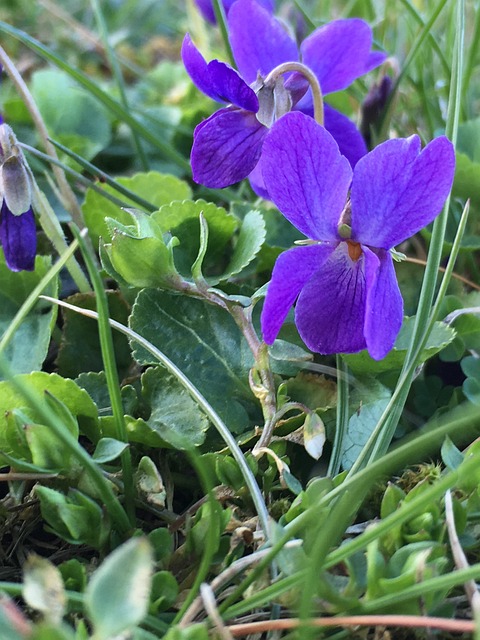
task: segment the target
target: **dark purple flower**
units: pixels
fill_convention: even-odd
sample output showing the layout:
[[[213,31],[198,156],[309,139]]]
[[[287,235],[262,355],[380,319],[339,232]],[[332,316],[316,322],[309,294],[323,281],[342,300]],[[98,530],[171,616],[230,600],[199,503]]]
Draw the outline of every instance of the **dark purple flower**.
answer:
[[[204,18],[211,23],[214,24],[216,23],[216,18],[213,6],[213,0],[195,0],[197,6]],[[272,12],[274,8],[274,4],[273,0],[256,0],[259,4],[269,11]],[[227,16],[235,0],[221,0],[223,7]]]
[[[275,124],[265,140],[262,163],[264,180],[271,198],[287,219],[313,242],[281,253],[275,265],[267,293],[261,319],[264,340],[269,344],[273,343],[292,305],[296,300],[295,321],[300,335],[310,350],[324,354],[356,352],[366,348],[374,359],[382,359],[392,347],[402,324],[403,304],[393,267],[391,249],[431,222],[439,213],[452,185],[455,163],[453,145],[444,135],[432,141],[422,151],[419,137],[388,140],[360,159],[353,171],[330,134],[313,120],[300,113],[289,113]]]
[[[36,229],[35,220],[31,205],[31,194],[30,179],[21,153],[16,145],[16,139],[14,133],[8,125],[1,123],[0,128],[0,242],[3,248],[7,267],[13,271],[30,270],[34,269],[36,249]]]
[[[292,74],[284,81],[281,77],[267,86],[264,82],[269,73],[282,63],[302,61],[318,78],[323,94],[344,89],[357,78],[380,64],[386,58],[382,52],[371,52],[372,34],[370,27],[360,19],[337,20],[319,28],[303,41],[299,49],[282,24],[254,0],[237,0],[230,10],[228,20],[232,50],[239,69],[239,74],[227,64],[216,60],[207,63],[195,47],[188,34],[183,42],[182,55],[185,66],[195,85],[211,98],[231,105],[215,113],[195,129],[191,160],[194,180],[209,187],[220,188],[235,183],[250,175],[252,185],[259,195],[266,195],[259,165],[263,142],[274,121],[295,107],[313,116],[312,95],[304,79],[297,74]],[[325,126],[337,140],[341,151],[353,166],[367,151],[364,141],[354,124],[344,115],[325,104]]]
[[[12,271],[17,271],[26,270],[31,271],[34,269],[36,250],[36,227],[34,215],[31,206],[27,211],[20,215],[16,215],[12,214],[4,199],[1,206],[0,221],[0,242],[3,248],[4,253],[7,266]]]

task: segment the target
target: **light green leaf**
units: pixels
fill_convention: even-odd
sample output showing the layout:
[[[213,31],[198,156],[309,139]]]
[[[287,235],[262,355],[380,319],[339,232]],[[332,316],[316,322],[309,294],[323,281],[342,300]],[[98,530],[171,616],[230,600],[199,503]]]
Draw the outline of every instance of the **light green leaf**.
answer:
[[[200,228],[199,217],[201,212],[208,226],[208,242],[202,270],[205,275],[214,268],[218,271],[226,247],[238,226],[238,220],[223,208],[202,200],[193,201],[189,200],[171,202],[152,214],[152,218],[157,222],[165,233],[170,233],[179,239],[179,244],[174,251],[175,264],[179,271],[186,277],[190,276],[192,266],[198,255],[200,244]]]
[[[94,627],[96,640],[108,640],[135,627],[140,624],[147,612],[151,585],[153,565],[153,556],[151,546],[146,538],[133,538],[119,547],[107,557],[93,575],[87,588],[85,596],[85,606]]]
[[[159,208],[173,200],[182,200],[191,197],[191,190],[187,183],[174,176],[151,171],[146,173],[139,173],[127,178],[118,178],[117,182],[153,205]],[[131,224],[131,215],[92,189],[88,189],[82,209],[93,243],[97,245],[100,235],[106,243],[112,237],[105,222],[106,216],[125,224]],[[137,207],[138,205],[124,196],[119,194],[114,188],[107,185],[102,185],[102,189],[125,202],[126,206]]]
[[[56,374],[48,374],[44,372],[35,372],[31,374],[22,374],[20,378],[32,391],[43,394],[47,391],[56,398],[61,398],[63,403],[78,421],[81,433],[85,434],[93,441],[98,440],[97,408],[85,390],[81,389],[71,380],[62,377]],[[8,412],[25,404],[23,397],[9,382],[3,381],[0,385],[0,450],[10,453],[12,449],[8,440],[8,434],[11,430],[12,426],[7,419]],[[29,410],[29,415],[33,422],[40,422],[40,418],[33,410]]]

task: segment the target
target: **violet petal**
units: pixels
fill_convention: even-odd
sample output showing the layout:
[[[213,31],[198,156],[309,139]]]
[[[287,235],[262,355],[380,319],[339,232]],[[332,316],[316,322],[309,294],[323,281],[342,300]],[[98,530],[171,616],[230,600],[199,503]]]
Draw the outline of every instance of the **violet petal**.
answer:
[[[249,175],[248,177],[251,187],[255,193],[255,194],[264,199],[269,200],[270,197],[266,188],[265,183],[263,177],[263,172],[262,163],[263,153],[257,164]]]
[[[309,238],[326,241],[334,241],[338,239],[337,229],[339,218],[344,206],[351,178],[352,171],[347,159],[340,155],[338,146],[330,134],[311,118],[299,112],[291,112],[279,119],[274,125],[267,136],[263,148],[262,166],[265,185],[271,199],[290,222]]]
[[[348,117],[334,109],[328,105],[324,103],[324,125],[327,130],[333,137],[337,143],[341,154],[347,158],[351,166],[354,167],[360,158],[367,154],[368,150],[365,142],[361,134],[354,123]]]
[[[194,141],[191,154],[191,160],[193,180],[210,188],[223,188],[244,179],[253,170],[261,155],[263,142],[268,130],[258,122],[254,114],[248,111],[236,109],[223,109],[213,115],[197,127],[194,132]]]
[[[0,240],[5,256],[6,263],[9,269],[16,272],[23,270],[33,271],[34,267],[36,251],[36,228],[34,215],[31,207],[24,213],[18,216],[13,215],[8,208],[4,200],[1,207],[0,222]]]
[[[371,58],[372,31],[369,25],[361,19],[349,19],[335,20],[317,29],[305,39],[301,46],[302,60],[318,77],[323,94],[326,94],[344,89],[350,85],[354,80],[373,68],[372,63],[376,66],[382,62],[385,56],[377,55]]]
[[[312,245],[295,247],[281,254],[276,261],[268,288],[261,316],[261,324],[264,341],[268,344],[272,344],[276,337],[289,311],[303,287],[327,259],[334,249],[332,245],[326,244],[324,245]]]
[[[209,72],[207,63],[192,41],[190,36],[187,32],[183,40],[181,51],[181,55],[183,63],[192,81],[198,89],[206,95],[214,100],[219,100],[218,95]]]
[[[256,112],[258,108],[258,100],[255,93],[236,71],[226,63],[216,60],[207,63],[196,47],[187,32],[184,38],[182,46],[182,59],[185,67],[196,87],[206,95],[216,101],[231,103],[239,107]]]
[[[374,253],[366,247],[362,247],[365,255],[367,290],[364,333],[369,353],[373,359],[379,360],[385,357],[393,346],[402,324],[403,316],[403,302],[395,274],[392,258],[388,251],[380,250]]]
[[[420,141],[417,135],[406,139],[392,139],[378,146],[371,152],[359,160],[355,168],[351,191],[352,213],[352,237],[363,244],[389,249],[411,236],[433,220],[440,211],[452,185],[455,167],[455,158],[453,146],[449,140],[443,136],[432,141],[420,152]]]
[[[259,107],[258,98],[253,90],[241,77],[238,72],[226,64],[217,60],[213,60],[206,66],[210,75],[212,83],[219,97],[224,101],[235,105],[246,110],[256,113]]]
[[[298,49],[295,42],[286,31],[284,25],[254,0],[237,0],[233,5],[228,16],[230,42],[235,60],[242,77],[250,84],[254,83],[259,73],[264,77],[279,64],[290,61],[298,61]]]
[[[309,349],[322,354],[353,353],[366,348],[366,342],[363,332],[366,302],[365,258],[363,253],[357,260],[350,259],[347,242],[341,242],[325,263],[312,276],[302,290],[297,301],[295,318],[299,334]]]

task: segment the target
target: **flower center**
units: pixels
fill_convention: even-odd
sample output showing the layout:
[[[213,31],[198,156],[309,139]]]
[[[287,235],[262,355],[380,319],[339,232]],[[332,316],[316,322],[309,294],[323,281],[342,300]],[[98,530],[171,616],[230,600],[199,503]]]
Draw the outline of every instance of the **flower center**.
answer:
[[[362,249],[360,243],[349,240],[347,240],[347,245],[349,257],[355,262],[361,257],[362,253]]]

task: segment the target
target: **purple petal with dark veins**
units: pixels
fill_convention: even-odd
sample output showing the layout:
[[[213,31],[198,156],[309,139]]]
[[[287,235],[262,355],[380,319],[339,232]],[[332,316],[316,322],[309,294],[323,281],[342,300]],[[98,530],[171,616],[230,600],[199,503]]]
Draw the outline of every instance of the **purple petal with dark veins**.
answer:
[[[330,134],[311,118],[299,112],[293,112],[285,115],[276,122],[270,131],[264,143],[262,161],[264,182],[271,199],[290,222],[309,238],[326,241],[336,241],[338,237],[337,229],[340,215],[343,209],[351,179],[352,171],[347,159],[340,155],[338,146]]]
[[[258,100],[255,93],[234,69],[225,63],[215,60],[207,63],[196,47],[187,32],[184,38],[182,46],[182,59],[186,69],[196,87],[206,95],[216,101],[231,103],[254,112],[258,111]]]
[[[258,122],[254,114],[248,111],[237,109],[223,109],[213,115],[194,130],[194,141],[191,154],[191,160],[193,180],[210,188],[223,188],[246,178],[256,165],[261,155],[263,142],[268,130]]]
[[[352,213],[352,238],[370,246],[389,249],[416,233],[435,218],[441,210],[452,184],[455,168],[455,156],[453,146],[449,140],[443,136],[432,141],[420,152],[421,145],[418,136],[412,136],[407,139],[392,139],[378,146],[358,162],[355,168],[351,191]]]
[[[261,323],[263,338],[267,344],[272,344],[276,337],[289,311],[300,292],[316,271],[318,271],[334,250],[334,245],[326,244],[295,247],[281,254],[276,261],[268,288],[261,316]]]
[[[385,357],[393,346],[402,324],[403,316],[403,302],[396,278],[391,255],[388,251],[380,250],[374,253],[367,247],[363,247],[365,259],[365,267],[367,286],[367,290],[364,333],[368,350],[372,358],[379,360]]]
[[[217,60],[213,60],[206,66],[211,77],[212,83],[219,97],[224,101],[235,105],[246,110],[256,113],[259,108],[259,104],[257,96],[251,87],[246,84],[246,83],[236,71],[228,65]]]
[[[323,354],[354,353],[366,348],[366,341],[363,333],[366,302],[367,287],[365,273],[365,259],[363,253],[356,261],[350,258],[346,242],[341,242],[329,258],[314,274],[303,288],[297,300],[295,318],[297,328],[302,339],[310,350]]]
[[[190,35],[187,33],[184,38],[181,50],[181,56],[185,67],[191,79],[197,88],[206,95],[214,100],[218,100],[218,95],[216,89],[213,84],[212,79],[208,70],[208,64],[198,50],[191,39]]]
[[[259,72],[264,77],[279,64],[290,61],[298,61],[298,49],[296,43],[287,32],[284,25],[254,0],[237,0],[233,5],[228,16],[230,42],[235,60],[242,76],[250,85],[256,80]]]
[[[372,35],[371,29],[367,23],[360,19],[344,19],[333,21],[317,29],[305,39],[301,46],[302,60],[318,77],[323,94],[341,90],[347,87],[357,78],[361,76],[382,62],[386,55],[381,54],[371,57]]]
[[[23,270],[33,271],[34,267],[36,251],[36,230],[34,214],[30,207],[25,213],[14,217],[3,200],[1,209],[0,220],[0,242],[3,248],[7,265],[10,270],[17,272]]]

